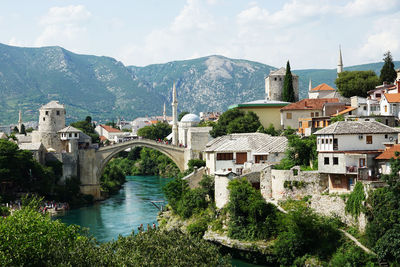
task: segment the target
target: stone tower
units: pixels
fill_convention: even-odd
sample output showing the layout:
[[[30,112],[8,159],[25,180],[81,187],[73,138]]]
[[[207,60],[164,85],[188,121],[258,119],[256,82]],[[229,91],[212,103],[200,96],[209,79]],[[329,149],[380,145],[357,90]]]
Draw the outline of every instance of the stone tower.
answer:
[[[40,142],[48,149],[52,148],[57,152],[61,152],[62,146],[58,133],[61,129],[65,128],[65,115],[66,113],[64,105],[58,103],[58,101],[52,101],[47,104],[43,106],[39,110],[39,126],[38,131],[35,131],[32,135],[32,142]]]
[[[18,129],[19,133],[21,133],[22,125],[22,113],[20,109],[19,112],[19,116],[18,125]]]
[[[282,94],[283,90],[284,78],[286,73],[286,69],[282,67],[278,70],[274,71],[271,71],[269,75],[265,78],[265,90],[266,98],[267,100],[276,101],[282,101]],[[295,101],[299,101],[299,96],[298,83],[299,81],[298,76],[292,73],[293,82],[293,86],[295,95]]]
[[[343,72],[343,62],[342,57],[341,48],[339,45],[339,56],[337,68],[337,78],[339,75],[339,73]]]
[[[177,106],[178,104],[176,90],[175,81],[173,84],[173,92],[172,109],[172,113],[173,121],[172,132],[173,134],[172,139],[172,143],[173,145],[177,145],[178,143],[178,121]]]

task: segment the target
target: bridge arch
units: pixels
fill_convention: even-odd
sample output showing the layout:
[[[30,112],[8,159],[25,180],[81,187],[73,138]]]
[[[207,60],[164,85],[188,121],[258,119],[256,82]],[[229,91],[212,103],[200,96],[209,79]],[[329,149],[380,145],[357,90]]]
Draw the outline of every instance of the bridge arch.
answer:
[[[162,153],[168,157],[176,164],[180,171],[184,171],[185,167],[185,162],[184,155],[185,149],[180,147],[165,144],[150,140],[142,139],[138,139],[136,140],[130,141],[105,147],[103,147],[96,151],[96,156],[98,164],[96,175],[97,181],[100,181],[100,178],[104,171],[105,167],[108,163],[116,154],[129,148],[140,147],[145,147],[153,149],[158,151]]]

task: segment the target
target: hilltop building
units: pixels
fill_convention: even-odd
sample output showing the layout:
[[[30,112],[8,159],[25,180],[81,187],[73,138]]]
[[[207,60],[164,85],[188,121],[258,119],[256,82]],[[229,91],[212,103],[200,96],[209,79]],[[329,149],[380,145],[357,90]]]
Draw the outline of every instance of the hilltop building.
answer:
[[[284,79],[286,73],[286,69],[283,67],[278,70],[274,71],[271,71],[269,75],[265,78],[265,97],[267,100],[276,101],[283,101],[283,96],[282,98]],[[293,85],[295,96],[295,101],[299,101],[299,78],[296,74],[292,74],[293,81]]]

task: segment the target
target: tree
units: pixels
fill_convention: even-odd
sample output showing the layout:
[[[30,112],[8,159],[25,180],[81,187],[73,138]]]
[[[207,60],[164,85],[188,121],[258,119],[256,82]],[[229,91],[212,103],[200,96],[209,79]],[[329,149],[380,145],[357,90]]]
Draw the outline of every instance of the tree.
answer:
[[[236,133],[246,133],[255,132],[260,128],[261,124],[258,117],[254,112],[250,111],[246,113],[236,108],[227,111],[222,114],[219,119],[215,125],[213,125],[213,129],[210,131],[210,135],[215,138],[215,137],[222,136],[227,134]]]
[[[98,143],[100,142],[99,135],[95,132],[95,128],[94,124],[91,123],[92,118],[89,116],[87,116],[84,121],[79,121],[71,123],[70,125],[80,130],[92,138],[92,143]]]
[[[387,51],[384,55],[383,61],[384,59],[384,64],[381,70],[380,75],[380,81],[381,85],[383,82],[393,83],[397,76],[396,70],[395,70],[393,61],[392,56],[390,51]]]
[[[288,102],[295,102],[296,100],[295,94],[293,86],[293,79],[290,67],[290,65],[289,61],[287,61],[286,72],[284,79],[283,89],[282,96],[282,100]]]
[[[335,83],[337,87],[340,94],[345,97],[350,97],[355,96],[366,97],[368,91],[373,90],[379,83],[379,79],[374,72],[370,70],[371,71],[346,71],[339,73],[339,77],[336,79]]]
[[[25,126],[23,123],[21,126],[20,133],[26,135],[26,131]]]
[[[168,136],[172,131],[171,127],[168,123],[162,122],[158,122],[155,124],[151,124],[153,125],[143,127],[138,130],[137,135],[145,138],[154,140],[156,139],[160,139],[162,140]]]
[[[184,116],[190,113],[186,111],[182,111],[184,112],[179,113],[178,117],[178,121],[182,121],[181,120],[183,117]]]
[[[16,125],[13,129],[12,133],[14,134],[18,134],[19,132],[19,130],[17,126]]]
[[[105,125],[110,126],[113,128],[117,129],[117,126],[115,122],[114,121],[113,119],[111,122],[106,122]]]

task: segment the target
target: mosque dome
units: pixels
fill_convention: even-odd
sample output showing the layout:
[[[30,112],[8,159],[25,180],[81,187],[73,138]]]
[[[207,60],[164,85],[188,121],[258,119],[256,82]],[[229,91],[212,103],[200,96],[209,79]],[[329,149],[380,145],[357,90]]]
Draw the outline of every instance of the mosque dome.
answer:
[[[200,117],[195,114],[187,114],[183,116],[180,122],[200,122]]]

